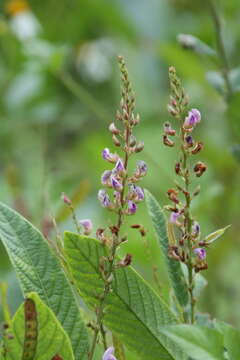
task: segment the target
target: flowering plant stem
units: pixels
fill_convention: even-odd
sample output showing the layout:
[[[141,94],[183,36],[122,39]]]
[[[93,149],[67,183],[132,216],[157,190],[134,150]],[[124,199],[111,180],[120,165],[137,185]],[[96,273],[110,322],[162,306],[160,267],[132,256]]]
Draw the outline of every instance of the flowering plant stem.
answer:
[[[184,193],[185,199],[185,207],[184,205],[185,213],[185,227],[187,235],[187,242],[188,252],[189,256],[187,261],[188,275],[188,287],[190,299],[190,321],[193,325],[195,317],[194,313],[195,305],[196,300],[195,300],[193,295],[194,285],[194,270],[192,262],[193,253],[192,252],[191,230],[192,226],[191,205],[191,198],[189,190],[189,183],[190,185],[189,176],[190,172],[188,166],[188,155],[183,145],[181,147],[183,159],[182,166],[183,177],[185,185]],[[184,132],[181,126],[181,138],[182,144],[184,144]]]
[[[100,301],[96,311],[96,323],[93,327],[94,333],[93,339],[89,355],[89,360],[92,360],[97,342],[99,333],[101,333],[105,351],[107,348],[107,343],[103,323],[106,300],[108,295],[111,290],[111,286],[115,269],[129,265],[131,261],[131,255],[128,253],[122,261],[116,262],[116,253],[118,248],[122,242],[126,241],[126,237],[122,237],[121,233],[121,229],[126,215],[134,215],[137,209],[136,203],[142,201],[144,197],[144,192],[140,187],[135,185],[146,173],[146,164],[141,161],[134,175],[129,177],[128,170],[129,157],[136,152],[143,150],[143,142],[138,143],[132,133],[133,127],[139,123],[139,114],[135,117],[134,113],[135,101],[124,60],[119,56],[119,62],[122,79],[122,87],[121,110],[117,112],[116,119],[121,122],[121,130],[117,128],[114,123],[110,124],[109,129],[112,135],[113,142],[116,147],[120,147],[124,155],[123,161],[118,154],[112,154],[107,147],[103,151],[103,159],[111,163],[115,163],[114,169],[105,171],[102,176],[102,184],[115,191],[113,193],[114,200],[112,202],[108,194],[105,190],[100,190],[98,197],[103,207],[115,212],[117,216],[115,225],[110,226],[106,229],[98,229],[97,234],[103,245],[108,247],[109,254],[100,266],[100,272],[104,281],[104,286],[103,293],[99,296]]]

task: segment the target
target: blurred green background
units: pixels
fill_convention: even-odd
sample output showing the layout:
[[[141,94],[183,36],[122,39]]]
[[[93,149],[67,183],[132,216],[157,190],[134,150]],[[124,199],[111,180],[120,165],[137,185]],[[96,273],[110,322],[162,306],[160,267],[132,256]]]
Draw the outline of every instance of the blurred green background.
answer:
[[[216,32],[208,1],[194,2],[187,0],[57,0],[41,1],[1,0],[0,9],[0,199],[24,215],[46,234],[55,236],[51,223],[52,216],[56,217],[60,231],[73,228],[72,222],[60,199],[61,193],[65,192],[74,200],[79,218],[91,218],[95,229],[107,223],[109,214],[101,208],[96,198],[100,183],[100,175],[107,167],[101,156],[102,148],[108,147],[114,150],[107,127],[114,117],[120,98],[119,72],[116,57],[119,53],[125,57],[137,99],[137,109],[141,116],[141,122],[136,131],[138,139],[145,141],[145,150],[136,156],[136,160],[146,160],[150,170],[142,185],[152,191],[162,204],[167,204],[166,190],[173,185],[174,178],[173,167],[176,157],[176,150],[163,147],[161,139],[162,125],[169,117],[166,110],[169,95],[168,76],[168,65],[175,65],[190,96],[191,106],[199,108],[202,113],[202,121],[195,133],[197,139],[204,141],[205,147],[199,158],[208,164],[208,173],[199,180],[201,184],[201,195],[194,201],[194,215],[200,223],[203,235],[229,224],[233,224],[224,237],[212,246],[208,253],[209,270],[204,273],[208,280],[208,286],[201,298],[200,310],[236,325],[240,324],[239,300],[240,296],[239,276],[240,270],[240,161],[239,151],[240,133],[240,72],[238,68],[240,61],[240,30],[239,25],[240,5],[238,0],[216,2],[221,16],[225,46],[230,68],[228,73],[232,90],[227,102],[224,95],[226,88],[221,71],[223,64],[217,53]],[[165,297],[168,291],[167,276],[160,251],[151,228],[145,205],[141,204],[135,218],[130,218],[128,224],[141,223],[148,229],[146,240],[142,239],[135,230],[129,230],[129,242],[121,248],[123,253],[133,253],[133,264]],[[0,246],[0,280],[9,282],[9,301],[13,312],[21,300],[21,293],[4,249]],[[153,269],[156,265],[160,290],[153,280]],[[192,34],[195,38],[184,38],[178,34]]]

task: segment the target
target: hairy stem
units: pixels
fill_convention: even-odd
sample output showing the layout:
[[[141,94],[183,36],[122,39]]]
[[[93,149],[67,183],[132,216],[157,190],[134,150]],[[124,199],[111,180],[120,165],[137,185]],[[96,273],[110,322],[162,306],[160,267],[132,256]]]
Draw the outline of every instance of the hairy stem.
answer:
[[[190,299],[190,323],[194,324],[195,316],[195,299],[193,295],[194,285],[194,270],[192,262],[192,253],[191,230],[192,226],[191,205],[191,198],[189,190],[190,181],[189,180],[189,175],[190,173],[188,165],[188,155],[184,147],[184,132],[181,127],[182,152],[183,160],[182,165],[183,177],[185,185],[184,193],[185,199],[185,213],[184,211],[185,219],[185,224],[184,224],[187,243],[187,252],[188,256],[187,260],[188,278],[188,288]]]

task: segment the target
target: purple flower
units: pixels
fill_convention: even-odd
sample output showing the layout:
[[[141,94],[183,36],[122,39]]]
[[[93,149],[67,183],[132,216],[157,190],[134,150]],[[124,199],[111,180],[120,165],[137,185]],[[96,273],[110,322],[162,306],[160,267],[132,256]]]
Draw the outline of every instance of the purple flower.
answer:
[[[133,201],[139,202],[143,200],[144,200],[145,195],[144,194],[144,190],[139,186],[137,186],[135,184],[131,185],[131,186],[129,194],[129,198],[135,200]]]
[[[113,354],[114,354],[114,347],[109,347],[104,353],[102,359],[103,360],[117,360]]]
[[[181,214],[178,212],[171,212],[170,218],[169,221],[171,223],[178,224],[178,219]]]
[[[82,219],[84,220],[80,220],[79,223],[83,226],[84,230],[84,235],[89,235],[91,232],[93,227],[92,223],[90,219]]]
[[[191,135],[187,135],[189,136],[186,136],[185,141],[186,139],[186,142],[189,147],[193,146],[194,141],[193,140],[192,136]]]
[[[188,115],[185,119],[184,124],[184,128],[189,129],[190,129],[197,125],[201,120],[201,113],[196,109],[191,109],[188,114]]]
[[[200,226],[196,221],[192,227],[193,234],[194,236],[198,236],[200,232]]]
[[[118,155],[116,154],[112,154],[108,148],[106,148],[102,151],[102,155],[103,159],[108,161],[112,163],[115,163],[118,159]]]
[[[122,184],[113,176],[111,176],[111,183],[112,187],[116,190],[122,190]]]
[[[137,166],[136,175],[136,176],[140,177],[139,176],[141,177],[146,175],[147,171],[147,164],[143,161],[139,161]]]
[[[129,200],[128,201],[128,207],[127,212],[130,216],[131,215],[135,214],[137,210],[137,206],[133,201]]]
[[[103,185],[109,186],[111,185],[110,178],[112,174],[112,171],[111,170],[107,170],[105,171],[104,171],[101,177],[101,181]]]
[[[98,198],[101,204],[104,208],[106,208],[110,207],[111,204],[110,199],[106,191],[101,189],[102,190],[99,190],[98,194]]]
[[[121,200],[121,196],[120,192],[116,191],[114,191],[114,196],[115,202],[116,204],[120,204]]]
[[[206,257],[206,250],[203,248],[196,248],[195,250],[194,248],[194,253],[198,256],[199,260],[204,260]]]
[[[125,172],[125,168],[122,160],[119,158],[113,171],[116,173],[121,174]]]

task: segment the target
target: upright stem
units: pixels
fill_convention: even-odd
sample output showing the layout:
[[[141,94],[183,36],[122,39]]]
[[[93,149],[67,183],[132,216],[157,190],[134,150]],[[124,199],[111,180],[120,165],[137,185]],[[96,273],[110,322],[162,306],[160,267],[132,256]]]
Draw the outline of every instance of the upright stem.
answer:
[[[190,299],[190,323],[194,324],[195,316],[195,299],[193,295],[194,285],[194,270],[192,262],[192,247],[191,236],[192,222],[192,218],[190,210],[191,204],[191,198],[189,190],[189,178],[188,159],[188,155],[185,150],[183,145],[184,141],[184,133],[182,127],[181,130],[182,150],[183,160],[182,167],[183,175],[185,186],[184,192],[185,200],[185,228],[187,239],[188,256],[187,260],[188,278],[188,287]]]
[[[222,63],[222,73],[226,86],[227,93],[226,94],[226,100],[229,101],[233,93],[231,82],[229,76],[230,68],[228,60],[224,43],[222,23],[219,12],[217,8],[214,0],[208,0],[213,21],[215,28],[218,53]]]
[[[128,163],[129,157],[128,150],[125,151],[124,165],[126,172],[125,176],[122,183],[122,187],[120,199],[120,207],[118,211],[117,223],[116,226],[118,230],[117,235],[113,235],[113,241],[111,251],[109,258],[109,265],[107,273],[105,276],[106,277],[104,286],[104,290],[100,300],[100,303],[97,310],[97,314],[96,325],[94,331],[94,335],[92,345],[89,354],[89,360],[92,360],[97,342],[97,339],[100,331],[102,334],[105,350],[107,347],[105,335],[105,331],[103,328],[104,308],[107,297],[110,291],[111,287],[112,276],[114,272],[114,262],[118,245],[119,245],[120,236],[119,235],[122,224],[123,224],[124,196],[127,179],[127,173]],[[126,150],[129,146],[129,141],[131,134],[131,128],[127,126],[125,138]]]

